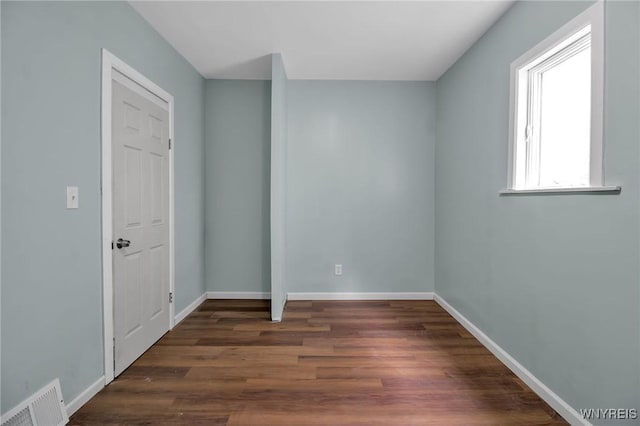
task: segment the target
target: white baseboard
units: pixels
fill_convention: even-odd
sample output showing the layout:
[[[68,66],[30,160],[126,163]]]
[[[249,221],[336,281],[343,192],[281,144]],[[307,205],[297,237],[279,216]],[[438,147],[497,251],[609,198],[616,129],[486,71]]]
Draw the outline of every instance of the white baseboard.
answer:
[[[77,396],[70,402],[66,406],[67,415],[70,417],[92,398],[101,390],[105,387],[105,378],[106,377],[102,376]]]
[[[271,299],[271,292],[238,292],[216,291],[208,291],[206,294],[207,299]]]
[[[287,296],[287,300],[434,300],[434,292],[369,292],[365,293],[357,292],[346,293],[332,292],[290,292]]]
[[[180,322],[196,309],[207,299],[207,295],[208,294],[204,293],[175,316],[175,321],[174,326]]]
[[[586,420],[574,409],[565,401],[556,394],[495,342],[441,297],[436,294],[435,301],[443,308],[486,347],[491,352],[534,391],[539,396],[572,425],[578,425],[591,426],[591,423]]]

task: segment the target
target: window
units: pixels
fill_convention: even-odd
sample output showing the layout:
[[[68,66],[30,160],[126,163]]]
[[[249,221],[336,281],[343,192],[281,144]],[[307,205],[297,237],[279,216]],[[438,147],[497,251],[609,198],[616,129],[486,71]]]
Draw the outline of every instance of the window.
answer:
[[[598,2],[511,64],[511,103],[510,120],[509,187],[510,191],[571,190],[603,188],[603,152],[602,148],[604,39],[603,34],[603,2]]]

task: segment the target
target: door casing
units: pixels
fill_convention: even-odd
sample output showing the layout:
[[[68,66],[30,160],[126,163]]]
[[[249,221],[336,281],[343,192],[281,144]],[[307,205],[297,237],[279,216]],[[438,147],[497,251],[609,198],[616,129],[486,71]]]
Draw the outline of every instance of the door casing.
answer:
[[[174,100],[173,96],[105,49],[102,49],[101,115],[101,199],[102,265],[103,309],[104,365],[104,385],[114,380],[114,321],[113,310],[114,294],[112,249],[113,231],[112,144],[112,83],[114,76],[114,70],[124,75],[158,97],[167,102],[169,111],[169,136],[171,143],[169,155],[169,290],[173,295],[173,300],[169,304],[169,331],[173,328],[175,321],[175,284],[174,279],[175,261],[174,196]]]

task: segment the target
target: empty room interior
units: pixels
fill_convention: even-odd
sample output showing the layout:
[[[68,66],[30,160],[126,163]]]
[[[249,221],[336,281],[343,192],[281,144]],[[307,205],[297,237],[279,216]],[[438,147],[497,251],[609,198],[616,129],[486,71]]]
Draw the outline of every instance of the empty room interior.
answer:
[[[218,425],[640,425],[640,1],[7,1],[0,1],[1,64],[0,391],[2,426],[153,424]]]

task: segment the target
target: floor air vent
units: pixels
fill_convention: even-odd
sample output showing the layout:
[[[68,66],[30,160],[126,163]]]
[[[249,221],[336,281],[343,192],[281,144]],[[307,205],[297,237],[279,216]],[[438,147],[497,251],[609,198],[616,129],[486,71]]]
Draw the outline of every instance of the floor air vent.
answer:
[[[59,426],[64,425],[68,422],[68,418],[62,395],[60,384],[58,379],[56,379],[9,412],[2,416],[1,426]]]

